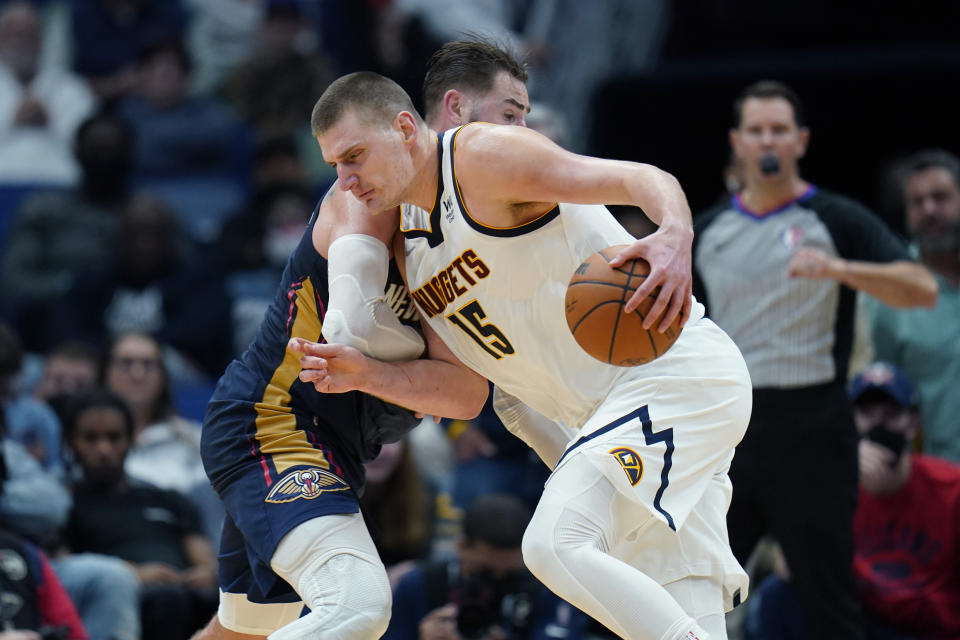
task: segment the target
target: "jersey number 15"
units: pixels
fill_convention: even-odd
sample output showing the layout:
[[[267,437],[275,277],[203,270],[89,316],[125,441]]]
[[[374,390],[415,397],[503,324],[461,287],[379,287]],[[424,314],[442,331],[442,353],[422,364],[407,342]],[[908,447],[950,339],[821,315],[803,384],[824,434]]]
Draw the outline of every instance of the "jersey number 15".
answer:
[[[495,359],[500,359],[505,355],[510,355],[516,352],[504,334],[494,325],[482,322],[487,316],[478,301],[473,300],[462,307],[456,312],[445,317],[463,331],[485,351]]]

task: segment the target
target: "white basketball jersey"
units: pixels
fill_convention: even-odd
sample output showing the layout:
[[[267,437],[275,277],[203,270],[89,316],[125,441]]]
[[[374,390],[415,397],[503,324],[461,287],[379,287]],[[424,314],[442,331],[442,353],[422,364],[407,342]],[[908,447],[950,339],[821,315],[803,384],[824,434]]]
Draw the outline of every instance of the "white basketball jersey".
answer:
[[[405,236],[406,268],[409,287],[424,318],[462,362],[549,418],[579,429],[623,377],[661,376],[670,370],[670,351],[650,364],[629,368],[613,366],[590,357],[575,341],[566,322],[564,304],[567,285],[576,268],[590,255],[612,245],[632,243],[633,239],[603,205],[561,204],[531,222],[512,228],[490,228],[472,218],[461,197],[454,170],[453,147],[459,128],[440,134],[440,184],[432,212],[408,204],[402,207],[401,229]],[[693,322],[703,315],[702,305],[695,304]]]

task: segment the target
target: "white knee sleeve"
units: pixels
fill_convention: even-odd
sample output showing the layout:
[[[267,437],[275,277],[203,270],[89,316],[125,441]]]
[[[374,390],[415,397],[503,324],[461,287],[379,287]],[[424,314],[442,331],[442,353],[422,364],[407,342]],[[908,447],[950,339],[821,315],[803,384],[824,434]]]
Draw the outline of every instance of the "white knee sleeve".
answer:
[[[393,312],[384,292],[389,270],[388,248],[378,239],[363,234],[349,234],[336,239],[328,248],[328,268],[329,300],[321,332],[328,342],[353,346],[369,356],[386,361],[410,360],[419,357],[424,351],[424,341],[416,330],[401,323]]]
[[[323,516],[299,525],[284,537],[273,556],[271,567],[294,588],[310,611],[308,615],[283,627],[269,636],[269,640],[296,640],[321,637],[332,640],[377,640],[386,630],[390,618],[391,593],[385,569],[379,559],[360,514]]]

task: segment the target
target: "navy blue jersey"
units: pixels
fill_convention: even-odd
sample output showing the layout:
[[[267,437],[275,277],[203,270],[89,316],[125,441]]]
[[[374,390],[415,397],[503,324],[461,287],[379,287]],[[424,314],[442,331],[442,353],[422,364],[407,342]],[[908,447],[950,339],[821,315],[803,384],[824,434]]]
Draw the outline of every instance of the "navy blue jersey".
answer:
[[[322,341],[321,328],[328,300],[327,260],[315,251],[311,235],[318,218],[319,204],[283,273],[281,286],[251,344],[239,359],[232,362],[219,381],[204,417],[202,445],[204,465],[214,488],[219,491],[232,480],[258,466],[269,490],[291,467],[318,467],[336,474],[359,495],[363,485],[363,462],[376,457],[382,443],[397,440],[417,423],[411,412],[358,392],[323,394],[298,379],[300,368],[297,354],[287,350],[289,338],[299,337],[314,341]],[[385,294],[396,315],[406,324],[415,325],[419,320],[396,264],[392,262]]]

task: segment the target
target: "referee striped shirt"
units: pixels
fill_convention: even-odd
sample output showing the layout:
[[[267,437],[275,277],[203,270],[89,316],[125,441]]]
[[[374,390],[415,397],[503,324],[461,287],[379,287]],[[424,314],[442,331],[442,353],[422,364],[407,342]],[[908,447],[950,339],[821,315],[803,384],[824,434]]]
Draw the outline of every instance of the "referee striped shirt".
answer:
[[[790,278],[787,272],[792,257],[802,247],[811,247],[844,259],[873,262],[887,262],[910,259],[904,243],[872,212],[849,198],[811,186],[803,195],[773,211],[760,215],[745,208],[737,196],[697,216],[694,248],[695,294],[706,306],[708,315],[731,336],[743,353],[755,388],[795,388],[846,379],[853,336],[855,292],[831,279]]]

